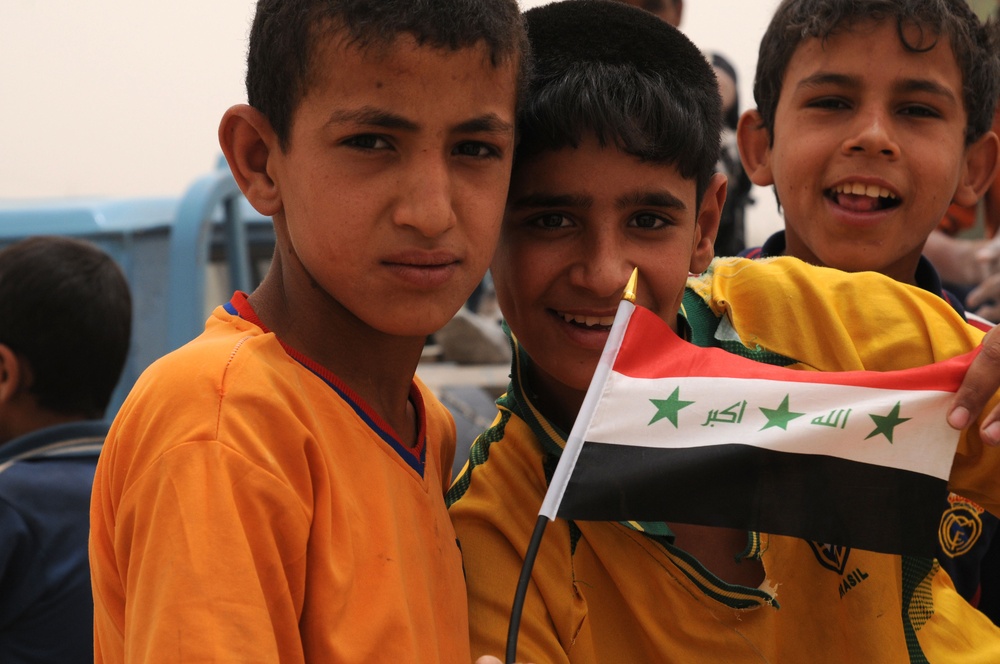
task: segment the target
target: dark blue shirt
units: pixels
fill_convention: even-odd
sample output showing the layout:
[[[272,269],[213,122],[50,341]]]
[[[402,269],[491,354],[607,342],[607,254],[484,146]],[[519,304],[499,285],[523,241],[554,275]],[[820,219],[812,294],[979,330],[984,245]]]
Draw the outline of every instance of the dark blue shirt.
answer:
[[[88,561],[89,503],[98,455],[109,427],[106,422],[82,421],[40,429],[0,446],[0,664],[93,662],[93,604]]]

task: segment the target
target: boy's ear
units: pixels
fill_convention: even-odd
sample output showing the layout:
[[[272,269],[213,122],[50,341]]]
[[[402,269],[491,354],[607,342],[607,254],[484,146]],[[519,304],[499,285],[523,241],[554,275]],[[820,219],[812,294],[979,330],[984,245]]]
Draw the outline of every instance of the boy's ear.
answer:
[[[718,232],[721,215],[726,196],[727,186],[727,176],[717,172],[710,180],[702,199],[695,222],[695,235],[689,267],[689,272],[699,274],[706,269],[714,257],[714,244]]]
[[[219,142],[229,166],[239,187],[253,207],[264,216],[273,216],[279,212],[282,206],[280,192],[268,166],[281,152],[280,143],[268,120],[260,111],[243,103],[228,109],[221,120],[219,128]]]
[[[991,130],[974,143],[966,148],[962,174],[958,187],[953,198],[953,202],[965,207],[973,207],[994,181],[1000,168],[1000,138]]]
[[[755,109],[751,109],[744,112],[740,117],[737,128],[737,143],[743,167],[751,181],[758,186],[768,186],[774,183],[770,165],[771,139],[770,133],[764,125],[760,113]]]
[[[21,361],[9,346],[0,343],[0,404],[7,404],[20,390],[23,377]]]

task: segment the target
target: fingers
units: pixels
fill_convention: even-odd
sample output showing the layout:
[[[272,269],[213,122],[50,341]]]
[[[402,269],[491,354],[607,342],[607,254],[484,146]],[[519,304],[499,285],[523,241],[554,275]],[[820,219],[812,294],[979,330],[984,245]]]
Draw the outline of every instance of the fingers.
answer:
[[[983,411],[993,395],[1000,391],[1000,328],[992,328],[983,339],[981,351],[971,365],[953,401],[948,417],[949,425],[960,430],[970,425]],[[991,445],[1000,444],[1000,402],[983,418],[979,431],[984,443]]]
[[[1000,300],[996,301],[996,302],[982,306],[974,311],[975,314],[991,322],[1000,322]]]
[[[1000,302],[1000,273],[993,273],[981,281],[978,286],[971,291],[966,299],[966,304],[970,309],[974,309],[990,301],[996,302]]]
[[[997,271],[1000,266],[1000,243],[997,238],[984,242],[975,252],[974,255],[975,260],[978,264],[983,278]]]

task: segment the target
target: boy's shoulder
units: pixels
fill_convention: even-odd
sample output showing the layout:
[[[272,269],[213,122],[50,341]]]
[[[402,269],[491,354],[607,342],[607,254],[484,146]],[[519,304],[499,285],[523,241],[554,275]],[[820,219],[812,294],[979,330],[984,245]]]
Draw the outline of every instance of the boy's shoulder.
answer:
[[[688,279],[688,290],[705,303],[717,317],[726,319],[727,329],[745,348],[761,348],[801,362],[808,358],[811,366],[836,366],[845,371],[857,364],[860,351],[868,357],[863,368],[880,371],[883,363],[892,364],[892,353],[911,353],[912,365],[926,364],[967,352],[979,344],[984,332],[969,324],[941,297],[875,272],[850,273],[811,265],[790,256],[765,259],[719,258],[702,275]],[[877,362],[879,352],[888,355]]]
[[[900,282],[877,272],[852,273],[836,269],[812,265],[792,256],[763,254],[759,257],[736,257],[716,258],[704,273],[688,278],[687,287],[711,305],[720,314],[734,303],[781,303],[782,308],[810,308],[817,303],[807,298],[818,295],[824,303],[836,303],[844,307],[858,305],[857,296],[868,294],[870,298],[862,300],[866,309],[873,312],[884,309],[897,310],[899,301],[916,301],[937,311],[946,311],[957,319],[962,318],[944,299],[922,288]]]
[[[707,303],[717,315],[741,310],[747,314],[752,307],[774,315],[790,316],[816,314],[827,311],[837,311],[842,319],[846,313],[859,318],[866,317],[909,319],[919,310],[947,322],[965,321],[945,299],[922,288],[900,282],[877,272],[854,273],[809,264],[793,256],[773,256],[753,259],[744,257],[715,258],[705,273],[689,277],[687,287]],[[868,318],[869,325],[877,321]]]
[[[117,448],[143,447],[143,455],[155,455],[190,441],[223,441],[234,428],[260,429],[267,422],[270,429],[292,420],[292,401],[301,402],[302,375],[306,370],[289,356],[276,337],[224,307],[217,307],[210,316],[202,333],[191,341],[154,362],[142,373],[115,417],[108,441]]]
[[[255,323],[247,320],[226,306],[220,306],[213,311],[200,334],[189,342],[155,361],[142,373],[133,390],[134,394],[142,395],[150,389],[162,398],[176,394],[187,399],[210,392],[219,393],[224,384],[232,380],[232,373],[249,371],[264,372],[271,370],[278,372],[278,367],[289,363],[290,359],[278,340]],[[250,384],[237,386],[243,389],[263,389]]]

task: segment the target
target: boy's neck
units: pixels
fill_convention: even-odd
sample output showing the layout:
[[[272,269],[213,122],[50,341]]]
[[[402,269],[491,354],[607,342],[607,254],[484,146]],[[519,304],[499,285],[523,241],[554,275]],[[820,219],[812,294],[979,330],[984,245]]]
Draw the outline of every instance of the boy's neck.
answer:
[[[855,256],[851,257],[852,264],[837,264],[833,261],[825,261],[814,252],[794,234],[787,231],[783,234],[785,245],[781,253],[785,255],[794,257],[814,265],[836,269],[847,272],[873,271],[884,275],[902,283],[917,286],[917,273],[920,262],[921,254],[904,256],[889,264],[869,264],[864,261],[864,255],[861,251]]]
[[[529,368],[526,390],[542,414],[550,421],[568,435],[574,423],[584,399],[586,391],[577,390],[557,380],[531,362]]]
[[[284,343],[331,372],[389,424],[404,443],[415,443],[417,429],[414,409],[409,399],[410,390],[425,340],[421,337],[400,337],[383,333],[370,327],[320,289],[295,283],[289,284],[279,267],[273,265],[266,278],[249,297],[249,301],[260,321]]]

